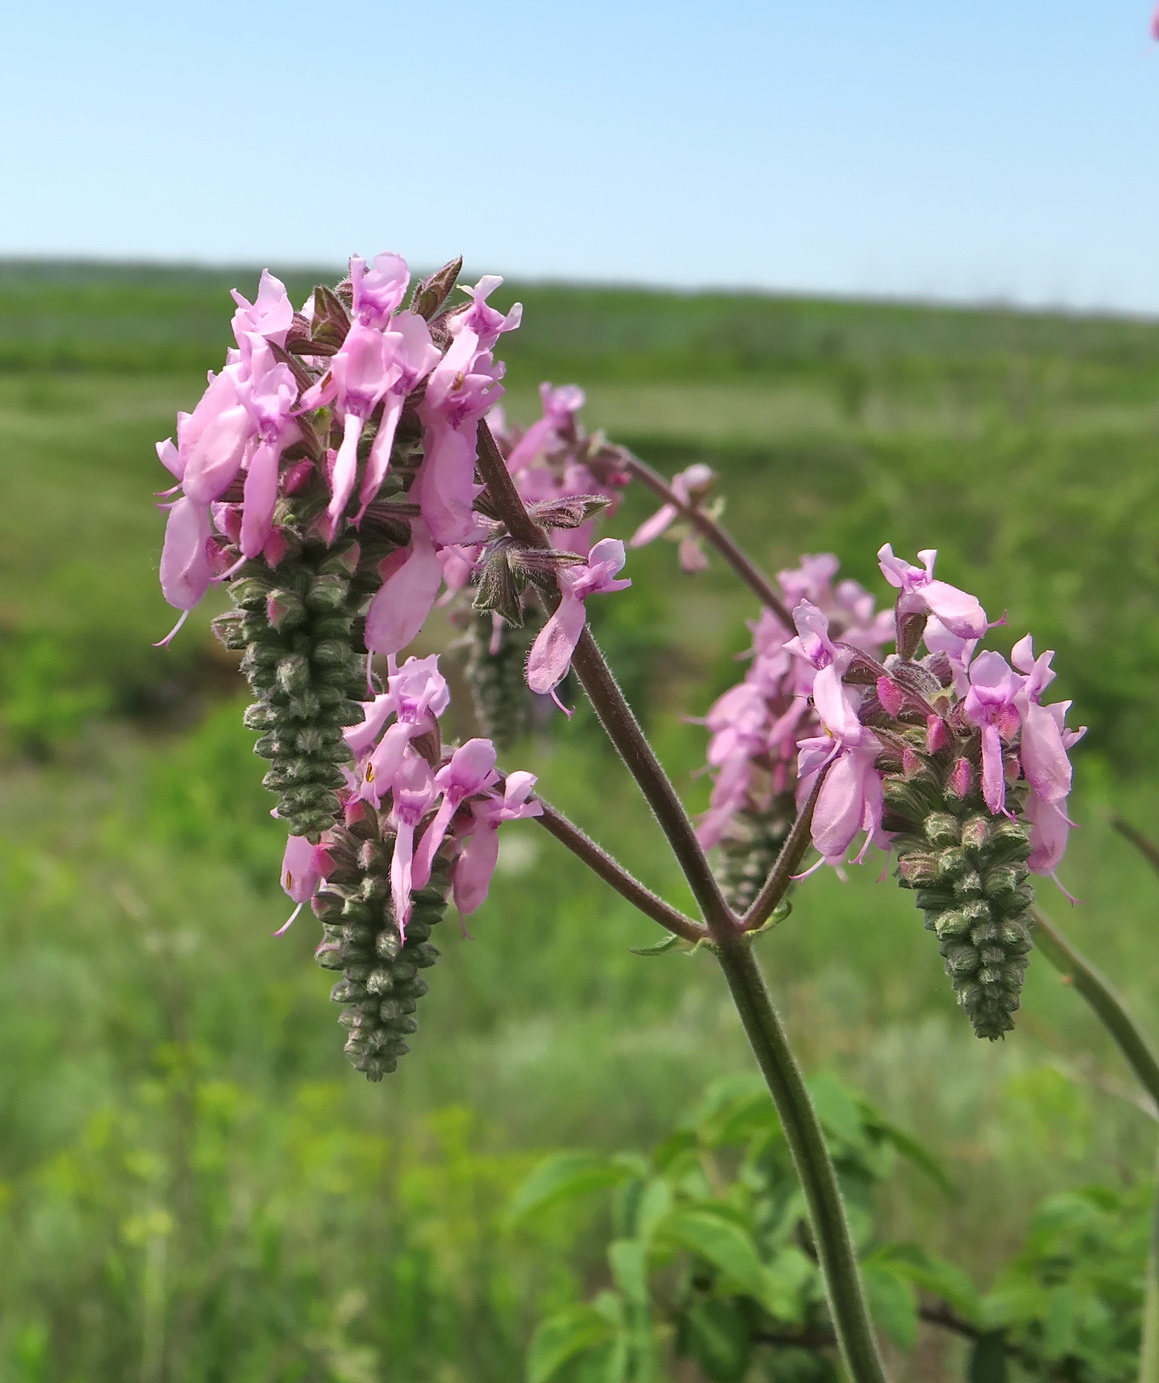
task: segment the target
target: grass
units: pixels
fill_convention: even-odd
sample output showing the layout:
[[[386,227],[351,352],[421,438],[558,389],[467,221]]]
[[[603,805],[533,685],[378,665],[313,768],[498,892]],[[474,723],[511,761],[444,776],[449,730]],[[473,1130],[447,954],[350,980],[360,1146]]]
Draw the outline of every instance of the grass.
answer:
[[[148,496],[164,479],[151,450],[219,357],[227,323],[226,285],[254,275],[90,266],[0,266],[0,445],[7,460],[0,517],[0,718],[6,752],[0,816],[0,1226],[17,1251],[0,1259],[0,1382],[420,1380],[512,1383],[537,1311],[599,1281],[591,1259],[561,1257],[548,1235],[511,1237],[502,1204],[541,1151],[560,1146],[630,1147],[656,1140],[712,1079],[748,1061],[718,978],[704,960],[632,956],[651,929],[529,823],[512,831],[490,901],[463,941],[451,919],[413,1053],[385,1086],[366,1087],[346,1069],[308,923],[272,942],[287,905],[276,883],[281,844],[240,717],[236,674],[209,638],[207,609],[167,654],[150,647],[172,621],[154,583],[161,524]],[[939,546],[943,574],[1059,652],[1060,684],[1092,731],[1079,759],[1078,834],[1063,872],[1082,909],[1044,892],[1046,903],[1156,1028],[1159,958],[1149,940],[1159,884],[1103,821],[1109,804],[1155,833],[1157,590],[1159,334],[1150,323],[710,295],[702,297],[528,286],[526,325],[511,340],[509,412],[529,418],[539,378],[578,378],[590,389],[586,418],[664,469],[706,458],[721,472],[730,525],[772,570],[804,551],[837,550],[847,571],[877,588],[875,548]],[[906,896],[858,871],[847,885],[826,874],[802,887],[794,914],[763,946],[770,979],[808,1069],[838,1071],[934,1148],[963,1192],[959,1203],[900,1173],[881,1206],[887,1231],[950,1252],[984,1283],[1015,1244],[1035,1197],[1086,1179],[1145,1175],[1155,1139],[1110,1045],[1046,965],[1033,966],[1017,1035],[994,1048],[975,1043],[955,1009],[933,945]],[[704,805],[703,731],[684,722],[733,679],[752,605],[719,570],[689,583],[665,543],[632,555],[633,590],[604,604],[599,631],[690,805]],[[553,798],[675,902],[686,897],[632,788],[582,713],[519,755]],[[633,494],[615,528],[625,534],[651,506]]]

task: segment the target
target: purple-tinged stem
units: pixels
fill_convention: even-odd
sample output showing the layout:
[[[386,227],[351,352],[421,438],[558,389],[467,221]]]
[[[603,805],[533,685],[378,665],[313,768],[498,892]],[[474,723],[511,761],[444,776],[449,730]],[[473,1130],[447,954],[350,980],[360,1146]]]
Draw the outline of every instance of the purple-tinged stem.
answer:
[[[792,616],[770,581],[744,552],[734,538],[719,524],[698,506],[683,503],[661,475],[635,456],[628,454],[626,461],[627,470],[666,504],[671,505],[701,533],[741,579],[791,632],[794,628]]]
[[[639,910],[674,934],[694,944],[708,936],[708,930],[672,907],[638,880],[561,812],[539,797],[544,812],[537,820],[552,835],[582,860],[588,867]]]
[[[701,908],[714,951],[780,1119],[804,1196],[839,1345],[851,1383],[887,1383],[861,1284],[857,1260],[834,1167],[819,1120],[742,925],[726,903],[680,800],[642,731],[589,631],[585,629],[571,661],[599,718],[653,810]],[[532,548],[546,548],[549,540],[528,514],[485,422],[479,424],[478,463],[493,506],[512,536]],[[724,548],[714,535],[721,531],[709,520],[711,532],[698,525],[754,590],[792,627],[777,595],[726,535]]]
[[[690,820],[672,784],[643,733],[590,631],[584,629],[571,662],[604,728],[648,802],[693,892],[705,921],[713,935],[736,932],[739,924],[725,901]],[[478,463],[493,506],[512,536],[532,549],[549,549],[549,540],[528,513],[485,421],[480,422],[478,432]]]

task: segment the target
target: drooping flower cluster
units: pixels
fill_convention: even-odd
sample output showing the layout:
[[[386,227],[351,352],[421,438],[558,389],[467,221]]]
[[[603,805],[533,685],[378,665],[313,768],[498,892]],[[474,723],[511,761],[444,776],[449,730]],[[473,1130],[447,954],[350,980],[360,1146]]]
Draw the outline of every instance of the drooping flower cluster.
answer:
[[[976,598],[933,577],[934,551],[920,552],[920,568],[896,557],[888,544],[879,551],[881,570],[898,592],[894,614],[895,652],[882,661],[832,628],[825,612],[805,598],[793,610],[798,636],[785,647],[803,663],[820,732],[799,742],[799,795],[806,794],[824,771],[812,824],[812,839],[824,861],[839,865],[862,834],[861,856],[872,843],[897,852],[902,884],[915,889],[929,929],[935,931],[960,1001],[980,1036],[995,1038],[1011,1028],[1030,946],[1028,870],[1053,875],[1066,847],[1071,770],[1067,752],[1084,732],[1064,726],[1069,702],[1042,705],[1042,694],[1054,676],[1051,651],[1035,659],[1029,635],[1015,644],[1012,666],[997,651],[976,652],[989,624]]]
[[[682,519],[679,508],[674,503],[665,503],[637,529],[630,540],[630,546],[637,547],[647,545],[662,536],[670,537],[679,544],[679,564],[686,573],[693,574],[706,570],[708,563],[701,536],[687,519]],[[716,475],[705,463],[694,463],[672,478],[671,491],[685,508],[702,509],[715,483]],[[717,518],[724,507],[718,500],[704,510],[710,517]]]
[[[447,306],[460,266],[455,262],[417,285],[405,309],[408,269],[398,255],[382,254],[371,264],[353,257],[348,279],[333,292],[320,286],[299,313],[276,277],[264,272],[254,304],[235,293],[234,346],[192,413],[179,415],[176,437],[158,445],[158,456],[174,476],[161,567],[162,592],[185,617],[217,580],[228,584],[236,609],[215,623],[222,641],[239,651],[255,698],[246,722],[261,734],[255,750],[272,761],[264,782],[278,797],[276,813],[291,833],[283,881],[300,904],[317,890],[329,934],[320,956],[343,969],[348,1022],[358,1004],[348,1050],[368,1074],[392,1068],[388,1049],[377,1045],[386,1009],[370,1011],[366,946],[377,947],[379,986],[387,965],[414,965],[451,888],[463,913],[485,895],[499,822],[537,810],[527,801],[533,779],[514,773],[497,797],[494,749],[480,739],[444,757],[436,719],[446,705],[446,686],[428,661],[396,671],[396,656],[418,635],[443,586],[477,579],[484,553],[504,540],[475,473],[479,423],[501,394],[503,367],[492,354],[501,335],[518,325],[520,308],[503,315],[486,302],[501,280],[484,277],[461,307]],[[388,661],[388,689],[376,697],[375,654]],[[567,578],[583,587],[585,567],[581,562]],[[606,577],[588,575],[589,593]]]
[[[342,816],[313,844],[303,837],[290,837],[283,864],[283,887],[300,908],[311,899],[324,933],[315,955],[323,967],[342,972],[331,997],[343,1006],[342,1022],[350,1030],[345,1048],[353,1064],[374,1081],[394,1068],[417,1024],[412,1014],[426,986],[417,971],[433,964],[439,953],[429,940],[432,927],[441,919],[450,889],[461,916],[473,912],[485,899],[498,854],[498,828],[503,822],[539,815],[543,808],[530,797],[536,780],[530,773],[513,773],[501,782],[492,742],[478,737],[449,752],[442,745],[439,718],[449,704],[449,690],[434,656],[408,659],[387,681],[387,690],[365,705],[365,718],[345,733],[355,763],[341,792]]]
[[[545,382],[540,389],[544,415],[524,430],[509,424],[497,408],[487,418],[497,447],[529,513],[543,526],[553,547],[549,555],[517,550],[501,536],[472,552],[479,582],[471,615],[461,609],[457,619],[466,625],[467,670],[481,724],[501,745],[510,744],[529,729],[534,695],[552,696],[565,676],[585,621],[584,603],[589,595],[623,589],[630,581],[613,579],[625,562],[623,544],[612,540],[595,541],[596,523],[612,514],[629,479],[623,450],[609,443],[603,433],[587,434],[576,417],[585,400],[582,390],[573,385],[556,388]],[[558,610],[548,619],[535,589],[549,579],[558,583],[562,598]]]
[[[754,637],[750,665],[743,680],[723,694],[710,708],[705,721],[710,734],[707,758],[713,781],[710,805],[697,830],[704,848],[719,848],[722,883],[733,906],[743,911],[750,904],[772,866],[791,827],[798,808],[797,744],[820,733],[821,725],[809,700],[814,676],[813,665],[790,652],[791,631],[771,611],[766,609],[751,627]],[[836,636],[871,653],[887,643],[893,623],[890,611],[875,613],[873,597],[853,580],[835,581],[839,564],[835,555],[803,556],[799,569],[782,571],[777,579],[786,605],[790,610],[804,602],[821,612]]]

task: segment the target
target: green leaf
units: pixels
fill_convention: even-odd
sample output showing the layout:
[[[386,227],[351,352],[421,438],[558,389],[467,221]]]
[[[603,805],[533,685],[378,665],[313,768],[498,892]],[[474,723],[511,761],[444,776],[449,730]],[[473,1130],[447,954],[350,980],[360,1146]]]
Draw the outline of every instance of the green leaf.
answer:
[[[516,1191],[508,1208],[508,1224],[513,1226],[523,1222],[554,1204],[616,1185],[630,1174],[626,1168],[607,1158],[592,1153],[576,1151],[556,1154],[539,1165]]]
[[[682,1338],[687,1351],[693,1356],[703,1372],[714,1383],[741,1383],[747,1373],[753,1350],[753,1343],[747,1322],[735,1303],[727,1300],[710,1299],[699,1302],[682,1320]]]
[[[818,1281],[818,1271],[814,1263],[797,1247],[790,1245],[782,1249],[765,1269],[765,1288],[762,1301],[768,1311],[779,1319],[792,1324],[803,1323],[808,1302]]]
[[[650,1239],[656,1227],[670,1211],[673,1198],[672,1189],[668,1181],[662,1178],[651,1178],[645,1185],[635,1209],[633,1232],[637,1238],[647,1243]]]
[[[863,1273],[872,1316],[894,1343],[904,1350],[911,1349],[916,1339],[917,1323],[917,1299],[913,1284],[894,1271],[888,1263],[874,1257],[863,1261]]]
[[[658,1228],[666,1237],[710,1262],[735,1285],[759,1301],[763,1300],[766,1287],[765,1270],[750,1234],[733,1220],[720,1212],[708,1207],[695,1209],[681,1208],[671,1213]]]
[[[1049,1358],[1060,1359],[1072,1350],[1075,1342],[1075,1326],[1077,1313],[1077,1293],[1072,1285],[1065,1283],[1050,1290],[1043,1336],[1043,1348]]]
[[[1004,1345],[1004,1336],[1002,1332],[991,1332],[979,1338],[975,1344],[971,1353],[966,1383],[1007,1383],[1008,1376],[1007,1357]]]
[[[868,1142],[857,1097],[836,1076],[825,1073],[810,1078],[806,1083],[819,1118],[827,1132],[840,1138],[857,1150],[866,1151]]]
[[[873,1131],[894,1147],[898,1153],[929,1177],[949,1199],[957,1201],[961,1200],[961,1193],[951,1180],[939,1160],[915,1138],[882,1119],[874,1112],[867,1111],[872,1116],[866,1120]]]
[[[878,1254],[896,1272],[906,1277],[915,1284],[940,1298],[951,1306],[970,1323],[977,1323],[981,1308],[979,1293],[968,1275],[956,1265],[927,1253],[917,1245],[886,1245]]]
[[[608,1255],[614,1281],[628,1301],[645,1306],[649,1300],[647,1277],[647,1251],[645,1243],[637,1239],[618,1239],[609,1246]]]
[[[660,942],[650,946],[642,947],[630,947],[629,949],[632,954],[645,957],[662,955],[681,948],[682,943],[687,949],[688,943],[682,942],[682,938],[675,934],[669,934]]]
[[[608,1342],[612,1337],[614,1327],[605,1316],[590,1305],[580,1304],[559,1313],[543,1322],[536,1331],[530,1346],[527,1377],[529,1383],[547,1383],[568,1363],[577,1356]]]

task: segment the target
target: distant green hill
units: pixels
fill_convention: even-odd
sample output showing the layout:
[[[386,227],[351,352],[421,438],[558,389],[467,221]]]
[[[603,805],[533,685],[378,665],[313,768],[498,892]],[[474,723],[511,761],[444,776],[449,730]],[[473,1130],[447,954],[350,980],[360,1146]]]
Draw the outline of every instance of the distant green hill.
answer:
[[[721,293],[669,293],[626,288],[509,283],[496,296],[500,305],[523,300],[524,324],[502,340],[511,415],[530,420],[542,379],[580,382],[589,391],[585,419],[669,470],[704,459],[721,472],[730,525],[774,571],[804,551],[837,550],[850,574],[878,589],[875,551],[887,539],[901,552],[938,546],[945,578],[975,588],[993,614],[1009,611],[1012,638],[1028,628],[1059,653],[1060,684],[1093,726],[1087,754],[1135,764],[1140,745],[1159,750],[1159,724],[1151,710],[1159,665],[1159,324],[1145,320]],[[191,406],[229,341],[230,285],[253,295],[257,270],[11,261],[0,263],[0,417],[4,498],[0,511],[0,639],[50,639],[73,681],[110,688],[112,704],[130,709],[182,694],[165,680],[209,658],[205,620],[196,621],[167,662],[148,647],[170,618],[153,583],[162,527],[149,493],[164,483],[151,444],[172,431],[174,412]],[[663,596],[637,594],[605,617],[624,622],[623,647],[636,650],[638,696],[665,693],[645,651],[671,636],[693,665],[729,676],[749,605],[719,572],[693,584],[672,577],[672,553],[665,543],[630,558],[635,574],[662,573]],[[285,273],[296,299],[338,271]],[[648,510],[647,496],[631,496],[618,528],[625,533]]]
[[[846,367],[886,369],[921,380],[934,368],[970,378],[991,375],[1005,358],[1057,359],[1081,366],[1109,388],[1111,372],[1141,373],[1152,383],[1159,374],[1159,324],[1143,320],[801,297],[717,292],[673,293],[640,288],[508,282],[495,298],[504,305],[520,299],[525,305],[524,326],[504,343],[510,364],[595,379],[668,380],[829,373]],[[149,373],[214,367],[228,341],[229,288],[236,287],[251,296],[259,273],[254,267],[207,268],[89,262],[0,260],[0,366],[7,370],[80,368]],[[304,300],[315,282],[334,282],[341,269],[278,269],[296,300]]]

